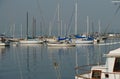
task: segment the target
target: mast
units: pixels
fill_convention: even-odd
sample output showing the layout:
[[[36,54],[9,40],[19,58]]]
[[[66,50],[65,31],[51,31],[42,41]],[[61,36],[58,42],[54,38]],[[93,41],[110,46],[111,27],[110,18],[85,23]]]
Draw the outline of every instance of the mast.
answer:
[[[89,16],[87,16],[87,36],[89,32]]]
[[[77,34],[77,0],[75,2],[75,34]]]
[[[101,32],[101,24],[100,26],[101,22],[99,19],[98,23],[99,27],[99,36]]]
[[[21,39],[22,37],[22,23],[21,25]]]
[[[33,38],[37,37],[36,36],[36,20],[33,16]]]
[[[64,24],[64,36],[67,36],[67,24]]]
[[[60,34],[60,28],[59,30],[60,26],[60,5],[58,1],[58,37]]]
[[[15,24],[13,24],[13,39],[15,35]]]
[[[62,19],[61,22],[61,34],[60,34],[62,37]]]
[[[27,26],[26,24],[27,28],[26,27],[27,32],[26,30],[26,36],[28,40],[28,11],[27,13]]]
[[[94,24],[92,20],[92,35],[94,35]]]
[[[51,36],[51,27],[52,25],[50,21],[49,26],[49,36]]]

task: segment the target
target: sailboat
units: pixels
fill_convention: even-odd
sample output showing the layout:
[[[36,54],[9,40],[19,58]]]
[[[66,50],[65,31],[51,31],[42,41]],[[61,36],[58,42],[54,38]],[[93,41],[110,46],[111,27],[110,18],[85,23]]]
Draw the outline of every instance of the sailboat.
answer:
[[[102,35],[101,34],[101,23],[99,19],[98,24],[99,28],[99,32],[95,32],[97,33],[95,34],[94,35],[95,40],[94,38],[94,44],[100,43],[104,43],[107,38],[108,37],[106,37]]]
[[[74,38],[71,39],[73,43],[78,44],[93,44],[93,37],[88,36],[88,33],[84,36],[83,35],[81,36],[77,35],[77,0],[75,3],[75,33]],[[89,24],[88,25],[89,21],[89,17],[87,15],[87,32],[88,32]]]
[[[47,42],[47,46],[52,46],[52,47],[73,47],[73,46],[76,46],[76,44],[75,43],[73,43],[70,40],[69,41],[67,37],[60,37],[59,35],[60,35],[60,31],[59,30],[60,30],[59,28],[60,27],[60,13],[59,12],[61,12],[59,11],[60,9],[59,8],[60,8],[60,6],[58,1],[58,7],[57,8],[58,8],[58,38],[56,37],[54,39],[51,39],[52,40],[52,42]],[[62,25],[62,24],[61,25]],[[62,26],[61,26],[62,27]],[[62,30],[62,29],[61,30]],[[62,34],[61,34],[62,35]]]
[[[54,47],[75,47],[77,45],[74,43],[69,42],[65,41],[67,42],[59,42],[51,43],[47,43],[47,46]]]
[[[72,43],[73,42],[77,44],[93,44],[93,38],[91,37],[85,36],[85,37],[77,35],[74,36],[77,38],[72,39]]]
[[[104,56],[106,57],[106,61],[105,65],[96,65],[92,66],[90,71],[88,71],[88,73],[81,74],[77,74],[75,77],[75,79],[120,79],[120,48],[118,48],[116,49],[111,51],[107,54]],[[87,67],[84,66],[76,68],[77,69],[81,68],[79,69],[83,70],[85,70],[83,69]]]
[[[5,35],[0,35],[0,46],[9,46],[10,45],[10,41],[5,38]]]
[[[28,11],[27,13],[27,27],[26,38],[24,39],[19,40],[19,43],[22,44],[39,44],[44,42],[39,39],[34,37],[32,38],[28,37]]]

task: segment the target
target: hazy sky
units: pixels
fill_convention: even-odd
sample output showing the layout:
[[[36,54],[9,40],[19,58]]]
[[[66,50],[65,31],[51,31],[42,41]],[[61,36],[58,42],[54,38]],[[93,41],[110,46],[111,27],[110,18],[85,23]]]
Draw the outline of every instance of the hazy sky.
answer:
[[[29,16],[29,33],[31,33],[32,29],[32,21],[33,15],[36,19],[37,25],[36,27],[37,29],[37,34],[42,35],[40,34],[48,35],[49,31],[49,24],[51,21],[52,29],[52,34],[57,34],[57,16],[56,12],[58,1],[59,1],[60,5],[60,19],[62,20],[63,30],[63,34],[65,31],[65,24],[69,24],[70,25],[67,29],[68,31],[69,29],[72,34],[74,33],[74,15],[73,18],[72,15],[74,11],[74,8],[75,4],[74,0],[4,0],[0,0],[0,33],[4,33],[3,32],[11,34],[10,33],[11,29],[14,24],[15,24],[15,32],[16,36],[19,35],[20,35],[21,30],[21,25],[22,23],[23,34],[25,34],[26,28],[26,13],[28,10]],[[119,32],[120,28],[120,10],[115,17],[115,12],[119,4],[116,5],[111,2],[111,0],[78,0],[78,33],[82,33],[86,32],[86,22],[87,16],[89,16],[90,24],[90,32],[91,30],[98,31],[98,20],[102,21],[101,22],[101,32],[104,32],[108,24],[110,24],[111,25],[109,29],[107,30],[110,32]],[[69,19],[72,17],[72,19],[72,20]],[[55,20],[54,18],[55,16]],[[42,23],[43,22],[45,23]]]

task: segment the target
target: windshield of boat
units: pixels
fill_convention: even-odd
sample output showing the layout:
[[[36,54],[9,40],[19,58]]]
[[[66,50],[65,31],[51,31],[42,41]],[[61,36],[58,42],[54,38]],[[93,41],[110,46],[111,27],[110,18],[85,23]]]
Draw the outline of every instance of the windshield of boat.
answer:
[[[116,72],[120,72],[120,57],[117,57],[115,60],[114,68],[113,71]]]
[[[93,70],[92,73],[92,79],[101,79],[101,70]]]

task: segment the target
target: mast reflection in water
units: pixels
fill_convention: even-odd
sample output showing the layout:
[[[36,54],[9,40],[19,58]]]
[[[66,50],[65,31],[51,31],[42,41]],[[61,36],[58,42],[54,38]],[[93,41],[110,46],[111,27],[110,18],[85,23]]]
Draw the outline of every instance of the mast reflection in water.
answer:
[[[109,44],[104,45],[103,44],[99,45],[78,45],[75,47],[63,48],[65,47],[48,47],[44,45],[20,45],[16,46],[16,47],[11,45],[10,47],[0,47],[0,79],[44,79],[74,79],[76,73],[83,72],[81,71],[75,71],[75,67],[76,68],[80,66],[94,64],[98,64],[105,63],[105,58],[103,58],[103,54],[107,53],[111,50],[120,47],[120,44],[111,45],[113,44],[107,45]],[[86,68],[89,69],[91,68]]]

